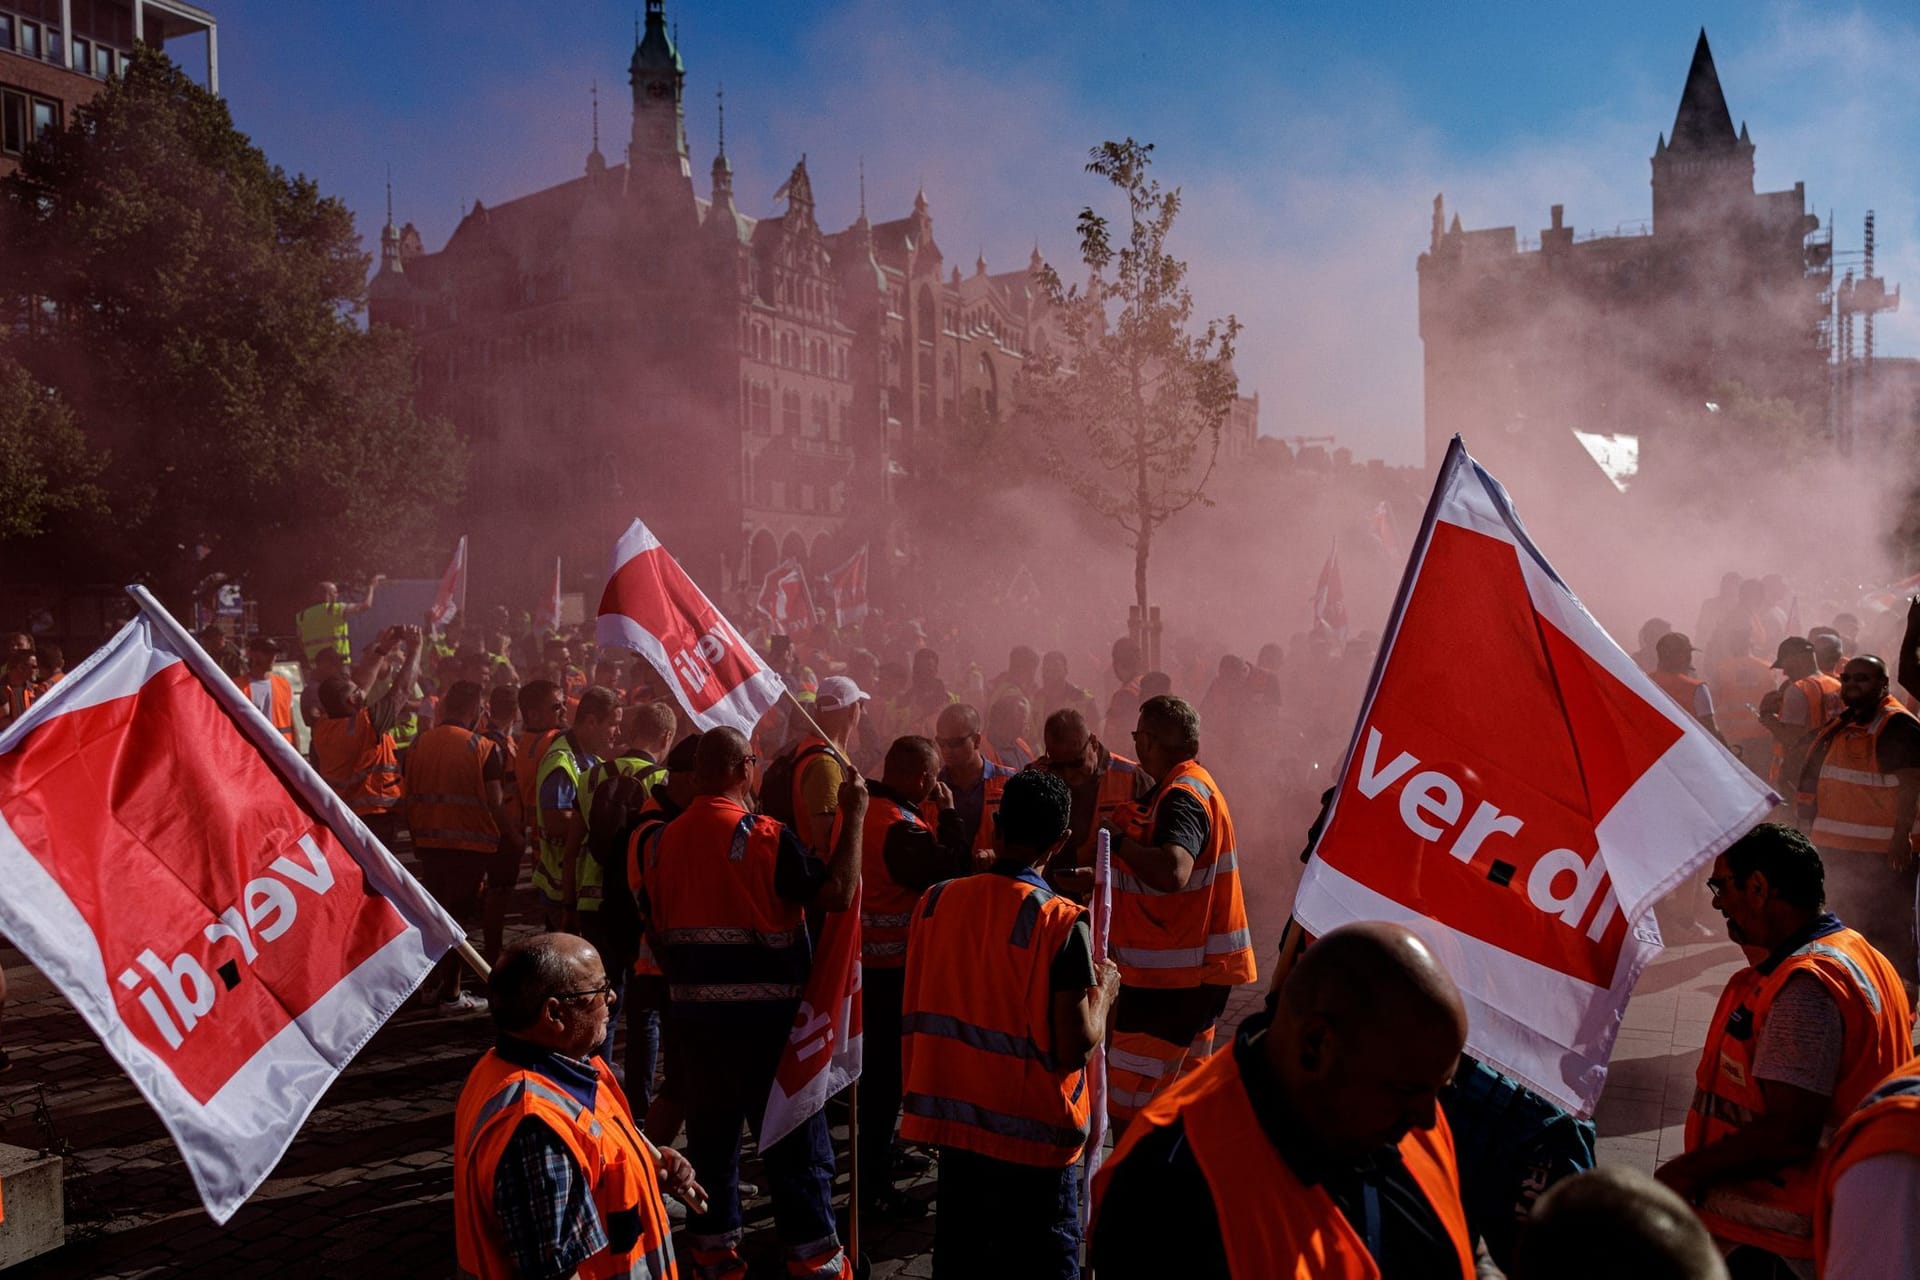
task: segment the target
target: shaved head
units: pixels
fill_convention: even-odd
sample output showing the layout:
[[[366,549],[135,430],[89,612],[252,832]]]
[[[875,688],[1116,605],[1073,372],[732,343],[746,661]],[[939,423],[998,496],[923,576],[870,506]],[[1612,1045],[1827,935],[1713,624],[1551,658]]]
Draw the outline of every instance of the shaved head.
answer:
[[[1336,928],[1307,948],[1286,978],[1266,1040],[1266,1055],[1302,1122],[1333,1152],[1352,1157],[1399,1142],[1409,1130],[1434,1125],[1439,1090],[1451,1080],[1466,1038],[1467,1018],[1458,991],[1429,947],[1414,933],[1398,925],[1370,922]]]
[[[1728,1272],[1703,1223],[1677,1194],[1645,1174],[1629,1168],[1606,1166],[1560,1181],[1541,1196],[1521,1231],[1512,1273],[1515,1280],[1602,1280],[1606,1277],[1632,1276],[1639,1280],[1725,1280]]]
[[[694,769],[696,784],[701,791],[707,792],[725,788],[743,771],[751,751],[746,737],[736,729],[722,726],[712,729],[701,735],[695,754]]]

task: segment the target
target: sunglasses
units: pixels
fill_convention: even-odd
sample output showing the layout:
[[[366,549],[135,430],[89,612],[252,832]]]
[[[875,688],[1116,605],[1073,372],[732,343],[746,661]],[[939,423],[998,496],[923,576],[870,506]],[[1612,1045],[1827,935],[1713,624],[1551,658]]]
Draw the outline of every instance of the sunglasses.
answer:
[[[556,993],[552,998],[565,1001],[588,999],[596,999],[605,997],[610,1003],[613,995],[613,989],[610,983],[596,988],[570,992]]]

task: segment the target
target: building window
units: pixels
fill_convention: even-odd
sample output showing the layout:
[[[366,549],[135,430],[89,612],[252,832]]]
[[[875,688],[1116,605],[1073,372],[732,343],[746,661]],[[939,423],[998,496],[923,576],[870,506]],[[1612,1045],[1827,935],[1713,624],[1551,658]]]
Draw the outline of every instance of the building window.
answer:
[[[850,432],[850,402],[842,401],[837,406],[837,426],[833,433],[832,438],[836,440],[843,440],[847,438]]]
[[[798,434],[802,426],[802,418],[801,397],[797,391],[786,391],[782,397],[782,431]]]
[[[24,150],[26,139],[27,101],[24,95],[9,91],[0,91],[0,150],[17,155]]]
[[[35,98],[32,102],[32,136],[36,141],[59,128],[59,105],[51,101]]]
[[[13,51],[16,46],[16,34],[15,19],[10,15],[0,13],[0,50]]]
[[[751,388],[751,411],[752,425],[755,429],[764,433],[770,432],[772,427],[771,406],[771,390],[765,383],[755,382]]]
[[[47,60],[55,63],[64,65],[61,32],[57,29],[49,27],[46,31],[45,38]],[[82,71],[86,70],[83,65]]]
[[[829,403],[824,397],[814,396],[810,405],[812,434],[822,438],[827,436],[829,428]]]
[[[37,58],[41,56],[41,29],[38,24],[24,21],[20,23],[18,52],[30,57]]]
[[[92,44],[84,38],[76,37],[73,42],[73,46],[75,57],[75,69],[83,74],[91,74]]]
[[[94,52],[94,63],[95,75],[101,79],[110,79],[114,73],[114,50],[101,46],[96,46]]]

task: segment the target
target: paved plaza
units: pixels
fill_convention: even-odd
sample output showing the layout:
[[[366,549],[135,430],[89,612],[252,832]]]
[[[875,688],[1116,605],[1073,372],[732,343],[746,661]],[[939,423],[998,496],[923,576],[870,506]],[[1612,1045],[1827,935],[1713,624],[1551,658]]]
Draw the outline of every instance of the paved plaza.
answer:
[[[15,1065],[0,1080],[0,1143],[58,1150],[67,1162],[68,1244],[9,1273],[8,1280],[196,1274],[375,1278],[452,1276],[451,1152],[454,1103],[472,1061],[492,1040],[485,1015],[451,1019],[409,1010],[389,1021],[326,1095],[273,1175],[225,1227],[214,1226],[201,1207],[180,1157],[154,1114],[71,1008],[14,950],[0,947],[12,996],[0,1028]],[[1598,1119],[1601,1160],[1649,1170],[1678,1151],[1694,1065],[1718,992],[1740,961],[1737,949],[1722,941],[1674,947],[1644,975],[1626,1018]],[[899,1226],[869,1224],[864,1245],[876,1277],[930,1276],[930,1220]],[[780,1274],[768,1203],[763,1197],[748,1204],[749,1252],[761,1274]],[[1227,1017],[1235,1024],[1259,1003],[1260,990],[1239,991]],[[911,1194],[931,1197],[932,1177],[907,1186]],[[764,1186],[756,1161],[748,1159],[744,1177]],[[1262,959],[1273,955],[1273,937],[1262,937]],[[845,1128],[834,1129],[844,1159]]]

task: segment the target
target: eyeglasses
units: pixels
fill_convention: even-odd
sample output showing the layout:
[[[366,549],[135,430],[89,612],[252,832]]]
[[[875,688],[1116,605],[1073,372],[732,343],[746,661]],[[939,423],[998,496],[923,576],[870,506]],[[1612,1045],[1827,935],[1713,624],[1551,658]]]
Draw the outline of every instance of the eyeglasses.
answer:
[[[610,983],[596,988],[570,992],[556,993],[552,998],[562,1000],[597,999],[604,996],[611,1004],[614,990]]]
[[[1710,877],[1705,881],[1711,898],[1718,898],[1724,895],[1730,888],[1734,887],[1732,879],[1728,878]]]

